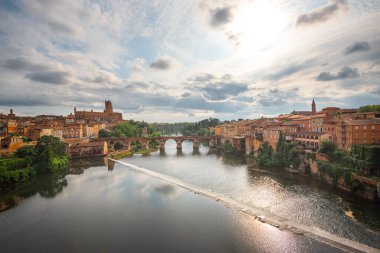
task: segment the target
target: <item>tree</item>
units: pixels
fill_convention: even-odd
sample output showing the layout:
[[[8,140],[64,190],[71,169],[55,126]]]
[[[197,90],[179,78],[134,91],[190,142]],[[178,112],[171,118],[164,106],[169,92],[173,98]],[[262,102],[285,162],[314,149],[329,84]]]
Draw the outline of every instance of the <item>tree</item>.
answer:
[[[22,158],[26,158],[29,157],[33,159],[35,158],[36,154],[36,152],[34,146],[24,146],[16,150],[16,154],[15,152],[16,157]]]
[[[329,141],[322,141],[319,148],[319,152],[322,153],[327,154],[331,154],[336,150],[336,146],[333,142]]]
[[[99,132],[99,136],[100,138],[104,138],[111,137],[111,136],[110,132],[104,129],[101,129]]]
[[[114,149],[117,150],[121,150],[124,146],[121,142],[116,142],[114,145]]]
[[[66,157],[66,151],[65,144],[58,139],[58,138],[51,136],[43,136],[40,140],[35,147],[35,153],[36,151],[35,160],[38,165],[39,172],[43,172],[47,171],[51,172],[54,168],[53,163],[53,159],[56,157]]]
[[[367,106],[363,106],[358,109],[359,112],[380,112],[380,105],[365,105]]]

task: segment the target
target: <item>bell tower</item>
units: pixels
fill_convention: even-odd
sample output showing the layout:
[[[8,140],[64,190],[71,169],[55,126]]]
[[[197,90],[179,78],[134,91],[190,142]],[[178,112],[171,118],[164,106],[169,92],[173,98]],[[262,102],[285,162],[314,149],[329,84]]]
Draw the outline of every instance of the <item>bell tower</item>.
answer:
[[[316,105],[314,100],[313,98],[312,105],[312,113],[316,113]]]
[[[104,112],[107,113],[113,113],[113,109],[111,101],[109,100],[107,101],[106,99],[105,104],[105,108]]]

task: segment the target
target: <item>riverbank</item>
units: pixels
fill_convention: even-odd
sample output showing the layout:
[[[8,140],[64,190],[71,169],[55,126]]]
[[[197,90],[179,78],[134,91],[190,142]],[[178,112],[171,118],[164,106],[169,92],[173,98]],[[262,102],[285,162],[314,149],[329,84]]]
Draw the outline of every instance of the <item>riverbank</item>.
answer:
[[[18,149],[15,154],[6,158],[0,158],[0,187],[2,187],[16,184],[30,179],[37,174],[54,173],[68,165],[69,159],[66,153],[66,149],[64,143],[57,138],[50,136],[43,136],[35,146],[25,146]]]
[[[348,239],[336,236],[324,231],[310,227],[271,213],[267,211],[245,204],[225,195],[185,182],[176,178],[153,171],[125,162],[111,159],[113,161],[148,175],[159,179],[165,182],[181,187],[197,194],[200,194],[215,201],[222,203],[227,207],[246,213],[263,222],[274,226],[280,229],[285,229],[308,237],[345,251],[357,250],[367,252],[380,252],[380,250]]]

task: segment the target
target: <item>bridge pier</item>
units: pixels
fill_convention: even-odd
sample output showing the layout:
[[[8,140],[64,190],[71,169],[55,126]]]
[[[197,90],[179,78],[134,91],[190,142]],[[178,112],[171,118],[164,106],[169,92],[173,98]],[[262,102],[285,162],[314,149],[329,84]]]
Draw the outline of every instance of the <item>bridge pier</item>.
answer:
[[[197,140],[192,140],[193,144],[193,149],[199,149],[199,141]]]
[[[160,150],[165,150],[165,141],[161,141],[159,142]]]
[[[176,143],[177,143],[176,147],[179,151],[179,149],[182,150],[182,141],[181,140],[177,140]]]
[[[213,139],[210,139],[209,142],[209,148],[215,148],[215,143]]]
[[[142,149],[144,150],[148,150],[149,148],[149,143],[151,142],[147,141],[144,141],[146,142],[142,142]]]

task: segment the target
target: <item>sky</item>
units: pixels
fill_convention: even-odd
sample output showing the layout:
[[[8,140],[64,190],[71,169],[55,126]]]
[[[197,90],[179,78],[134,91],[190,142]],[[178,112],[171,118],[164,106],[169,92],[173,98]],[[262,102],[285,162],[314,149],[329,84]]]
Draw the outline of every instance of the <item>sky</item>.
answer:
[[[111,100],[115,111],[122,112],[124,119],[144,120],[150,122],[172,122],[195,121],[211,117],[227,120],[242,118],[249,119],[265,116],[272,116],[297,110],[310,110],[312,98],[316,100],[317,110],[330,105],[345,108],[354,108],[369,104],[380,104],[380,0],[374,0],[238,0],[234,1],[214,0],[135,0],[92,1],[88,0],[0,0],[0,113],[7,113],[11,107],[17,115],[27,116],[41,114],[68,115],[73,109],[103,111],[105,100]]]

